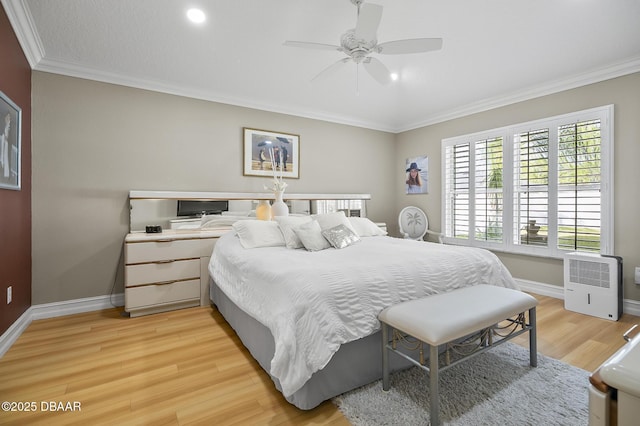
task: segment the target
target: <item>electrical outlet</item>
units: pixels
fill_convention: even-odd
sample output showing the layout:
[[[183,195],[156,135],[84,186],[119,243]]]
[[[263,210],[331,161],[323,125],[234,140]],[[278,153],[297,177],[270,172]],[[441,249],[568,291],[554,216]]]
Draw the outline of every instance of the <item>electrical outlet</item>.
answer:
[[[635,284],[640,284],[640,267],[635,267],[635,280],[634,278]]]
[[[10,304],[12,301],[12,286],[8,286],[10,287],[7,287],[7,304]]]

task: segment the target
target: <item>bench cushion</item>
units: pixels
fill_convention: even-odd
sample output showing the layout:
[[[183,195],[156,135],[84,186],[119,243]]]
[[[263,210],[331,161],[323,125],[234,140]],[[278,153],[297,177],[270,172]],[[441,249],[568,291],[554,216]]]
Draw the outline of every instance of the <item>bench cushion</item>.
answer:
[[[521,291],[489,285],[477,285],[454,290],[454,291],[405,302],[386,308],[377,316],[381,321],[422,341],[431,345],[440,345],[468,335],[535,307],[538,302],[535,298]]]

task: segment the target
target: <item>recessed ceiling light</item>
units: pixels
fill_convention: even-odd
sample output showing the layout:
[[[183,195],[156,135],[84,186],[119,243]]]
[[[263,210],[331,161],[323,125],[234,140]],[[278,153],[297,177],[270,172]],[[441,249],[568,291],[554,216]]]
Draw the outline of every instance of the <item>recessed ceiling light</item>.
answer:
[[[202,23],[206,20],[206,16],[202,10],[194,8],[187,10],[187,16],[189,20],[197,24]]]
[[[398,73],[391,73],[390,76],[391,80],[395,81],[398,80],[399,76]]]

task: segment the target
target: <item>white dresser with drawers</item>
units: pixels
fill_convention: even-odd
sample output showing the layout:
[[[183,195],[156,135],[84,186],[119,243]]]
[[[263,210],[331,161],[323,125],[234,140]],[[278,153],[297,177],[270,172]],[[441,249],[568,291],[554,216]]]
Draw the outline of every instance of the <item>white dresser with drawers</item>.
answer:
[[[129,233],[125,239],[125,273],[124,277],[125,291],[125,309],[132,317],[194,306],[205,306],[209,304],[208,289],[208,265],[215,243],[226,230],[206,231],[180,231],[166,230],[161,233]]]

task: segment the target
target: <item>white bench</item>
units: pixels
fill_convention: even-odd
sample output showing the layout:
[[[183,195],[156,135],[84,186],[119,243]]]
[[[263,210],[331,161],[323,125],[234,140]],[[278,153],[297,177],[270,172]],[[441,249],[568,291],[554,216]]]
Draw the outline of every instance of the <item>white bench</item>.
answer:
[[[382,334],[383,390],[389,390],[389,374],[388,355],[390,351],[398,354],[428,372],[430,391],[430,418],[432,426],[439,426],[439,372],[497,345],[528,331],[529,335],[530,366],[537,367],[536,322],[536,311],[537,299],[520,291],[489,285],[477,285],[459,289],[445,293],[405,302],[384,309],[378,317],[382,325]],[[439,358],[439,347],[446,344],[451,346],[455,342],[474,334],[480,338],[480,343],[476,345],[474,351],[459,359],[451,361],[447,349],[446,353],[446,363],[443,367]],[[416,338],[418,345],[411,349],[420,350],[418,360],[398,348],[398,343],[406,339],[406,335]],[[497,324],[508,321],[507,326],[510,330],[508,334],[495,340],[493,330]],[[425,365],[422,343],[429,346],[429,367]],[[525,312],[529,318],[527,323]]]

